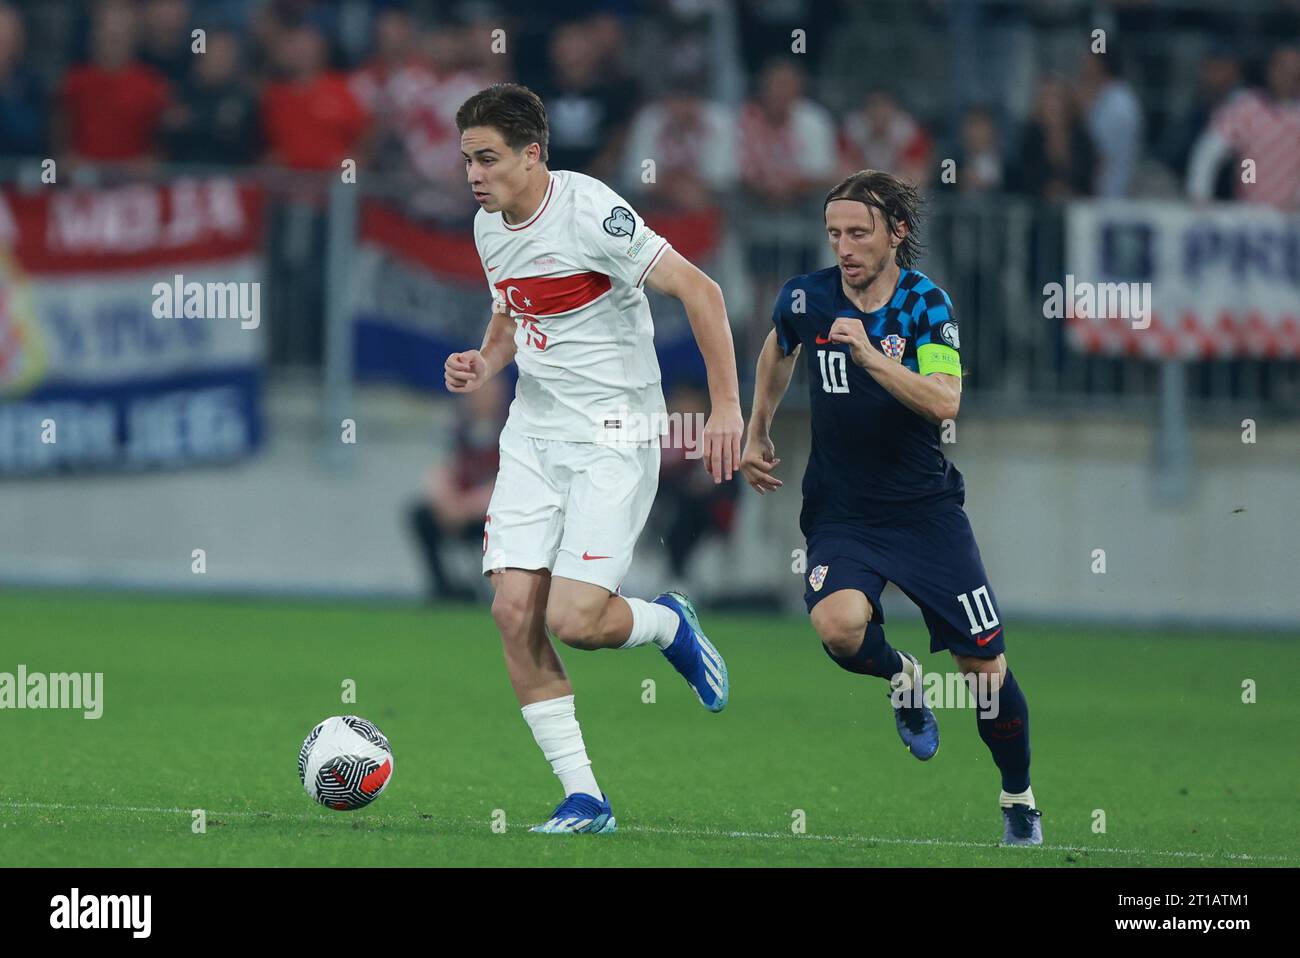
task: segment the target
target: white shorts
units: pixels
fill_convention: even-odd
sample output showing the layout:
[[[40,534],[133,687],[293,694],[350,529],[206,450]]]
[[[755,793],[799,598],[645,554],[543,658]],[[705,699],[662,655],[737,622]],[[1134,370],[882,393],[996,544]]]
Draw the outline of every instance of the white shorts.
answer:
[[[658,488],[661,449],[658,441],[620,444],[585,443],[527,437],[506,426],[501,433],[499,470],[485,521],[483,547],[483,574],[506,568],[547,569],[554,575],[595,584],[615,593],[630,566],[634,548],[647,519]]]

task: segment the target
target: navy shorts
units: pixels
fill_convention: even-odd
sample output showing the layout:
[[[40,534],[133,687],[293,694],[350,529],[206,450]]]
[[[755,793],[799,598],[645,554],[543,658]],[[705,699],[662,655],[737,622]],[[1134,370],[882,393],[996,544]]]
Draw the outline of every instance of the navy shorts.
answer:
[[[988,581],[970,523],[962,509],[951,509],[898,525],[881,526],[846,522],[827,522],[814,527],[808,539],[808,569],[805,598],[809,613],[820,600],[841,589],[861,590],[871,601],[874,621],[884,623],[884,612],[880,597],[886,582],[892,582],[920,608],[931,637],[930,652],[946,649],[960,656],[993,658],[1004,651],[1004,635],[996,600]]]

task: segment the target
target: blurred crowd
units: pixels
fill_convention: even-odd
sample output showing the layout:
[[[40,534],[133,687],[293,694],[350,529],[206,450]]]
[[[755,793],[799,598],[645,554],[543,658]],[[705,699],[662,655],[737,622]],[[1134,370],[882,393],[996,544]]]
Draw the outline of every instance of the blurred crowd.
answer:
[[[0,158],[54,157],[70,167],[112,164],[141,169],[160,162],[223,165],[262,163],[296,170],[333,169],[344,159],[412,181],[432,212],[457,217],[474,211],[463,185],[453,113],[467,96],[491,82],[514,78],[537,89],[549,106],[552,168],[583,170],[614,182],[646,204],[698,210],[733,194],[772,210],[796,205],[856,168],[897,170],[924,186],[970,193],[1009,192],[1051,200],[1183,193],[1198,198],[1238,196],[1292,209],[1300,203],[1300,2],[1277,0],[1275,19],[1254,24],[1275,40],[1237,43],[1231,33],[1213,31],[1196,67],[1195,89],[1155,105],[1144,98],[1144,79],[1161,69],[1159,47],[1125,41],[1132,11],[1160,5],[1116,0],[1104,54],[1082,20],[1073,49],[1050,68],[1011,69],[1024,58],[1021,37],[1039,3],[916,0],[913,25],[951,59],[945,76],[956,91],[940,110],[887,67],[854,73],[852,82],[832,69],[837,16],[849,33],[871,3],[737,0],[731,45],[721,44],[708,1],[549,4],[543,17],[523,3],[349,2],[345,0],[109,0],[20,4],[0,1]],[[730,100],[719,90],[715,52],[730,49],[741,77]],[[1244,184],[1232,160],[1255,158],[1268,184]],[[791,25],[805,24],[813,39],[805,57],[789,51]],[[944,159],[954,160],[955,179],[944,176]],[[900,39],[900,61],[913,55]]]

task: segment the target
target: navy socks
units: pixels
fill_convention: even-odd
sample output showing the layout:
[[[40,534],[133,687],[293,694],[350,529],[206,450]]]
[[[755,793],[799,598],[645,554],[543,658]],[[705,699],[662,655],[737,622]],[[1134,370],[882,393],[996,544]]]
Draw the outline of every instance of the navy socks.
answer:
[[[1030,785],[1029,769],[1030,763],[1029,716],[1027,701],[1009,668],[998,694],[998,715],[994,718],[984,718],[978,709],[976,713],[979,734],[991,753],[994,761],[1001,773],[1003,790],[1014,794],[1024,792]]]
[[[885,638],[882,625],[873,619],[867,626],[862,644],[854,654],[846,657],[837,656],[823,643],[823,647],[834,662],[846,671],[889,679],[903,670],[900,654],[890,646]]]

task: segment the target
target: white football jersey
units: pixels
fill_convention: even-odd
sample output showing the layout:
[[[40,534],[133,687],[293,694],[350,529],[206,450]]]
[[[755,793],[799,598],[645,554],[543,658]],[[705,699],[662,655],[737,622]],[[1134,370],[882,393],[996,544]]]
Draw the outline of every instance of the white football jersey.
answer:
[[[496,310],[508,312],[515,321],[516,362],[520,374],[507,425],[526,436],[579,442],[646,441],[662,434],[667,418],[653,339],[653,323],[642,284],[671,245],[648,227],[625,200],[598,179],[572,171],[550,171],[548,188],[536,212],[525,222],[507,226],[501,213],[478,212],[474,222],[475,240]]]

